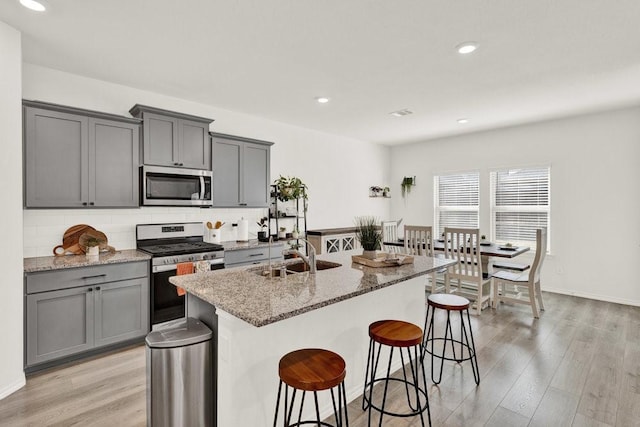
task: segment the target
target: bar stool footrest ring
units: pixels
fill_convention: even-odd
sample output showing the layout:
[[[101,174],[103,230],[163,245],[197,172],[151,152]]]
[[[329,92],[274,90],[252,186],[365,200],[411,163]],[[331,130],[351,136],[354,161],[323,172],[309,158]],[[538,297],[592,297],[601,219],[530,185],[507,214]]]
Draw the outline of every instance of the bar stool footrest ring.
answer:
[[[384,410],[375,405],[371,404],[369,401],[367,392],[371,386],[371,382],[366,382],[364,390],[363,397],[366,404],[365,408],[371,407],[382,414],[398,417],[412,417],[420,414],[429,408],[427,392],[418,386],[418,389],[420,396],[420,402],[422,407],[409,413],[397,413]],[[394,378],[389,378],[388,381],[394,381],[407,384],[410,386],[410,392],[415,396],[415,387],[411,382],[406,382],[402,379]],[[378,382],[383,382],[387,380],[386,378],[378,378],[373,381],[374,384]]]

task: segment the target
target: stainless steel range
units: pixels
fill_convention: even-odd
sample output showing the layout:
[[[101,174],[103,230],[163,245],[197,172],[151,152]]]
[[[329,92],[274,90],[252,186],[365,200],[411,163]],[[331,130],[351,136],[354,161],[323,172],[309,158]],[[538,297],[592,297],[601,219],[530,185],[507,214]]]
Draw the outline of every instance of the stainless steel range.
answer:
[[[151,255],[151,286],[150,309],[152,326],[185,317],[185,297],[177,295],[177,288],[168,281],[169,277],[176,276],[177,264],[188,262],[207,261],[211,270],[224,269],[224,251],[222,245],[203,242],[204,230],[203,224],[199,222],[186,223],[146,224],[136,226],[136,240],[137,248]]]

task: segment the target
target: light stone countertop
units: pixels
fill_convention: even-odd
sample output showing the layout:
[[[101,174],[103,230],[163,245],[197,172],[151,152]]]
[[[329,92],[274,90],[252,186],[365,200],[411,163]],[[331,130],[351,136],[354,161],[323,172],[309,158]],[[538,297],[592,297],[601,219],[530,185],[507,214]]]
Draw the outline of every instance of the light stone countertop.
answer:
[[[83,255],[48,256],[42,257],[24,258],[23,263],[23,268],[25,273],[29,273],[41,271],[64,269],[108,264],[132,262],[149,260],[151,256],[145,253],[134,249],[128,250],[119,250],[114,253],[106,252],[101,253],[98,257],[89,257]]]
[[[361,250],[351,251],[321,255],[317,259],[340,263],[340,267],[318,271],[314,276],[307,272],[289,275],[285,278],[270,278],[259,275],[266,265],[244,267],[171,277],[169,281],[197,297],[234,316],[252,325],[259,327],[290,318],[322,307],[403,282],[424,275],[454,263],[449,260],[417,256],[412,264],[379,268],[373,268],[353,263],[350,256],[361,254]],[[300,262],[295,260],[286,260],[284,264]]]
[[[268,247],[268,242],[261,242],[256,239],[252,239],[247,242],[233,241],[223,241],[220,243],[224,248],[225,251],[229,251],[250,249],[262,247]],[[281,245],[285,244],[281,241],[279,242],[277,241],[272,243],[272,246]]]

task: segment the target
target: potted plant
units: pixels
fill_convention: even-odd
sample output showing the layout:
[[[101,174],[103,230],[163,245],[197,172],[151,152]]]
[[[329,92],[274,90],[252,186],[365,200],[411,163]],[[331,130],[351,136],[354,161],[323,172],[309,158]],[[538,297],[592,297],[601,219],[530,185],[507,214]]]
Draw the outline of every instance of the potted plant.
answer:
[[[292,238],[297,239],[299,238],[299,229],[297,225],[295,226],[294,227],[292,233]]]
[[[86,245],[86,255],[89,256],[98,256],[99,254],[99,247],[102,242],[101,241],[101,240],[95,237],[91,236],[92,237],[88,237],[84,242],[85,247]]]
[[[280,239],[286,239],[286,229],[285,227],[281,227],[279,228],[278,237]]]
[[[377,255],[376,251],[381,248],[382,236],[381,231],[376,218],[372,216],[361,216],[355,218],[356,226],[356,238],[360,243],[363,249],[362,257],[369,259],[375,259]]]
[[[390,197],[390,188],[388,187],[384,187],[383,192],[383,197]]]
[[[267,228],[268,224],[268,218],[266,217],[262,217],[257,223],[260,228],[260,231],[258,231],[258,240],[261,241],[266,241],[268,240],[267,233],[265,230]]]
[[[290,200],[294,200],[299,198],[308,199],[307,191],[307,187],[300,178],[294,177],[283,177],[282,175],[274,181],[277,191],[277,197],[282,203]]]
[[[415,185],[415,176],[413,177],[407,177],[405,176],[401,184],[402,194],[403,197],[411,191],[411,187]]]

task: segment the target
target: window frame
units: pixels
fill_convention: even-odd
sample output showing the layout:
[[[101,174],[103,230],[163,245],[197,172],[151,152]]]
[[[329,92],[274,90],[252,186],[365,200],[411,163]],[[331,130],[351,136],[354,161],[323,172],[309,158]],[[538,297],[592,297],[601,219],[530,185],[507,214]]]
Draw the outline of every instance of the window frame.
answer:
[[[508,242],[498,240],[496,228],[497,225],[496,216],[497,212],[513,212],[530,213],[547,212],[547,254],[551,253],[551,221],[552,217],[551,213],[552,195],[551,191],[552,183],[552,166],[548,164],[533,165],[493,168],[489,170],[489,178],[490,208],[489,212],[490,216],[490,241],[500,244]],[[547,187],[548,206],[534,205],[520,205],[496,206],[497,192],[497,173],[508,171],[514,169],[522,170],[533,169],[547,169],[548,172]],[[509,241],[517,245],[530,246],[535,252],[537,243],[526,240]]]
[[[434,192],[433,196],[434,210],[434,223],[433,232],[435,237],[440,238],[442,231],[440,231],[440,212],[476,212],[476,218],[477,228],[480,228],[481,194],[481,174],[479,170],[476,169],[472,170],[450,171],[445,172],[434,173],[433,178]],[[470,175],[473,174],[477,175],[478,202],[476,206],[469,206],[465,205],[455,206],[440,206],[439,197],[440,178],[445,176],[464,175]]]

